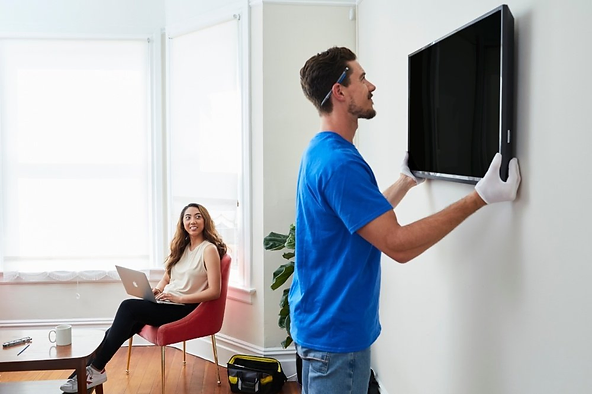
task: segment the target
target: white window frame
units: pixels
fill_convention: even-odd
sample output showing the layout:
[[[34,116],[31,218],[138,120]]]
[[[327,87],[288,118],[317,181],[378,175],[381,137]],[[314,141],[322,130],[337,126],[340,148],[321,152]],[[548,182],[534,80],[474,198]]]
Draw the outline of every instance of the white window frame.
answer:
[[[214,11],[202,14],[199,18],[190,20],[183,23],[167,26],[166,33],[167,41],[176,37],[234,19],[238,20],[239,69],[241,89],[242,115],[242,171],[239,189],[239,212],[241,224],[239,231],[239,247],[233,253],[233,258],[237,264],[238,275],[231,277],[228,296],[233,299],[247,303],[251,303],[254,290],[251,285],[252,242],[251,235],[252,222],[251,217],[251,187],[250,126],[249,45],[249,8],[245,6],[227,6]],[[170,187],[167,187],[168,195],[167,214],[168,222],[174,224],[178,219],[178,212],[172,212],[171,205],[172,197]],[[167,153],[168,157],[167,176],[170,181],[170,133],[171,127],[169,118],[167,115]],[[166,79],[170,81],[170,52],[167,44],[166,55]],[[169,99],[170,95],[168,83],[166,89],[166,113],[170,114]],[[169,229],[168,240],[174,235]]]

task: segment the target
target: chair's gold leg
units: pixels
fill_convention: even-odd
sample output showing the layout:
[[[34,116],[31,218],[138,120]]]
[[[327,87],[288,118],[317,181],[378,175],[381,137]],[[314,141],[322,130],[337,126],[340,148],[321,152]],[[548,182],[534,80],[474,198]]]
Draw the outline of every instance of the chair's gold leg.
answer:
[[[162,390],[162,394],[165,394],[165,346],[161,346],[161,372]]]
[[[186,363],[186,341],[183,341],[183,364],[185,367]]]
[[[214,358],[215,365],[217,372],[217,383],[220,387],[221,381],[219,368],[218,359],[217,348],[215,335],[211,335],[211,339],[212,343]]]
[[[133,337],[133,336],[129,338],[128,345],[127,360],[126,375],[129,375],[130,364],[132,347]]]

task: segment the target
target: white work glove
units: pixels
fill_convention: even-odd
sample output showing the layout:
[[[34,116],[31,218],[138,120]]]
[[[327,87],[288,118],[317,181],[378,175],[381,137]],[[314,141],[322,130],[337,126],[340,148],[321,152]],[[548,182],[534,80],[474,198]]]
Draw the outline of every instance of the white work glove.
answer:
[[[475,189],[481,198],[488,204],[514,200],[521,180],[517,158],[511,159],[509,163],[509,172],[507,181],[502,181],[499,174],[502,160],[502,154],[496,153],[485,176],[476,184]]]
[[[408,165],[408,159],[409,155],[407,151],[404,158],[404,159],[401,165],[400,172],[404,175],[409,177],[413,179],[416,183],[418,185],[424,182],[426,178],[416,178],[412,173]]]

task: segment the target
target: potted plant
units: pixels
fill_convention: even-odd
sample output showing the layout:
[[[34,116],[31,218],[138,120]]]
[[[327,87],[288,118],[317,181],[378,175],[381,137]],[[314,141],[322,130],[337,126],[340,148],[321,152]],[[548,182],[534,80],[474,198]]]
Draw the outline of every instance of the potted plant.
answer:
[[[282,257],[288,262],[279,266],[273,273],[273,280],[271,286],[271,290],[276,290],[285,283],[292,275],[294,271],[295,243],[295,226],[291,223],[288,234],[284,234],[271,232],[264,239],[264,249],[271,251],[284,251]],[[287,348],[293,341],[290,332],[290,323],[289,302],[288,298],[289,288],[283,290],[279,305],[280,307],[278,325],[281,328],[286,330],[287,336],[285,340],[281,342],[282,348]],[[296,359],[298,382],[301,383],[301,360],[297,353]]]
[[[274,251],[279,251],[286,250],[281,256],[289,262],[279,266],[273,273],[273,280],[271,285],[271,289],[276,290],[286,282],[290,278],[294,271],[294,263],[293,259],[295,255],[295,226],[291,224],[288,234],[284,234],[271,232],[264,239],[264,246],[265,250]],[[286,349],[293,341],[290,334],[290,321],[288,295],[290,289],[284,289],[279,303],[280,307],[278,326],[286,330],[287,336],[285,340],[280,344]]]

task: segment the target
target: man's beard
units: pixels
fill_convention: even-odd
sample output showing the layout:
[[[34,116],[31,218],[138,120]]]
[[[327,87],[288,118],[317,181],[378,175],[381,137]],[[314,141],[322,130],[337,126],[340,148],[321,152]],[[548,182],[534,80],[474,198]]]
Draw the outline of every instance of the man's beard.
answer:
[[[376,114],[376,110],[373,108],[366,109],[362,108],[359,106],[352,100],[349,105],[348,110],[350,114],[357,116],[357,118],[368,119],[372,119]]]

